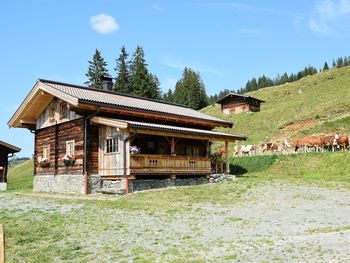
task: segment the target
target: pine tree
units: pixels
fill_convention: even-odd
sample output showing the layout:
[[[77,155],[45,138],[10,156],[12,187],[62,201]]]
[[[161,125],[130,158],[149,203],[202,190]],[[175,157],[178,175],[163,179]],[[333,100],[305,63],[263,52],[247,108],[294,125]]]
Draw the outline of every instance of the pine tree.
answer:
[[[131,90],[131,94],[139,96],[154,99],[160,99],[160,87],[159,89],[160,84],[156,76],[149,73],[147,67],[146,61],[145,61],[143,48],[138,45],[132,57],[131,68],[130,80]]]
[[[329,70],[329,66],[328,66],[327,62],[325,62],[323,67],[323,71]]]
[[[121,49],[120,55],[118,59],[116,61],[116,68],[114,68],[117,74],[116,80],[114,86],[114,91],[126,94],[130,94],[131,92],[130,82],[129,63],[127,60],[128,58],[128,54],[124,46]]]
[[[107,63],[106,63],[101,55],[100,51],[97,48],[94,55],[92,61],[88,61],[89,65],[87,73],[85,74],[88,79],[85,83],[88,87],[98,89],[102,89],[102,86],[101,75],[109,75],[107,67]]]
[[[173,93],[174,102],[181,104],[186,105],[196,110],[200,109],[208,105],[208,100],[203,82],[201,79],[200,74],[196,72],[189,68],[185,68],[182,77],[176,84],[174,94]]]
[[[160,100],[161,98],[160,83],[156,75],[149,73],[149,77],[150,85],[147,96],[149,98],[155,99],[159,99]]]
[[[171,89],[169,89],[168,92],[163,94],[163,100],[169,102],[173,102],[173,93]]]

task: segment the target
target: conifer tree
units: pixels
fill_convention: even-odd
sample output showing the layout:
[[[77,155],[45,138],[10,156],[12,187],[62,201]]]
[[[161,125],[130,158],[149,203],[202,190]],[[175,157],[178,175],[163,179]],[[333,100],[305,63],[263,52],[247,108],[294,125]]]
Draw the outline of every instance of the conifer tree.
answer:
[[[116,68],[114,68],[117,74],[116,80],[114,85],[114,89],[117,93],[118,92],[126,94],[130,94],[131,92],[130,82],[129,63],[127,59],[128,59],[128,54],[124,46],[123,46],[120,53],[119,57],[116,61]]]
[[[85,83],[88,87],[98,89],[102,89],[102,86],[101,75],[109,75],[107,67],[107,64],[101,55],[100,51],[97,48],[93,57],[92,61],[88,61],[89,65],[87,73],[84,75],[89,78],[88,79]]]
[[[185,68],[181,79],[176,83],[175,90],[173,95],[174,99],[174,102],[181,104],[186,105],[196,110],[200,109],[208,105],[208,100],[203,82],[201,79],[200,74],[196,72],[189,68]]]
[[[327,62],[325,62],[323,67],[323,71],[329,70],[329,66],[328,66]]]
[[[132,57],[131,68],[130,80],[131,90],[131,94],[139,96],[154,99],[160,99],[160,87],[159,89],[160,84],[156,76],[149,73],[147,67],[146,61],[145,61],[143,48],[138,45]]]

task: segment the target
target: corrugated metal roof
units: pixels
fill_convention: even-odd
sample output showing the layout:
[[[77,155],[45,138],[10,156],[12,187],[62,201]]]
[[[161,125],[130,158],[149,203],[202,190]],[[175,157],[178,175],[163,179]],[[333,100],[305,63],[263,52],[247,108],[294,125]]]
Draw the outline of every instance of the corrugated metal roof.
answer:
[[[130,108],[133,109],[155,112],[172,115],[194,118],[222,123],[226,125],[232,125],[232,123],[213,117],[192,109],[185,106],[179,105],[137,97],[111,92],[100,90],[92,89],[85,87],[63,83],[46,80],[39,79],[39,81],[56,89],[64,92],[82,101],[105,104],[113,106]]]
[[[176,126],[157,124],[141,122],[133,121],[126,121],[129,125],[127,126],[134,128],[139,128],[152,129],[157,130],[172,131],[189,134],[193,134],[204,135],[214,137],[230,138],[238,140],[246,140],[247,138],[246,136],[230,134],[225,133],[221,132],[204,130],[191,128],[188,128]]]
[[[190,128],[168,125],[150,123],[146,122],[142,122],[116,119],[104,117],[93,117],[91,120],[92,123],[109,126],[121,128],[121,129],[132,128],[136,130],[150,130],[159,131],[172,132],[189,135],[202,136],[213,138],[219,138],[222,140],[246,140],[247,138],[246,136],[230,134],[225,133],[221,132]]]

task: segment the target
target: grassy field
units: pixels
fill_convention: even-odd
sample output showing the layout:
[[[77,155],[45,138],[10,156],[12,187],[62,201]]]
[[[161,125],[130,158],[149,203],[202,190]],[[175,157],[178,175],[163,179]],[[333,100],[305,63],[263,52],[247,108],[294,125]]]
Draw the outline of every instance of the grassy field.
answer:
[[[261,156],[236,158],[231,166],[239,176],[237,180],[205,185],[162,189],[115,197],[102,195],[83,196],[73,195],[38,194],[30,192],[31,184],[32,162],[10,170],[9,179],[10,192],[0,194],[2,202],[0,212],[0,222],[5,225],[6,239],[6,249],[8,262],[83,262],[165,262],[250,261],[256,258],[256,262],[282,262],[294,257],[295,261],[306,260],[348,259],[347,250],[338,251],[342,246],[334,249],[317,243],[324,233],[331,233],[338,240],[347,236],[350,224],[346,198],[350,198],[350,155],[348,152],[309,154],[281,156]],[[284,244],[292,236],[308,237],[307,243],[290,241]],[[297,231],[292,227],[298,219],[303,227]],[[338,210],[330,212],[338,204],[345,215],[341,215]],[[300,209],[285,219],[284,215],[296,208]],[[325,209],[330,211],[329,218],[319,212]],[[276,249],[282,244],[286,245],[283,251]],[[268,229],[274,227],[266,232],[257,229]],[[281,202],[281,195],[287,195]],[[338,213],[334,223],[334,213]],[[290,216],[294,220],[288,222]],[[310,241],[310,237],[318,240]],[[329,202],[324,206],[323,201]]]
[[[234,129],[221,129],[221,131],[236,134],[243,134],[249,136],[248,143],[256,143],[271,140],[280,140],[286,137],[296,137],[305,134],[336,132],[350,133],[349,117],[350,99],[350,67],[346,67],[339,69],[334,69],[311,76],[306,77],[298,81],[280,86],[266,88],[250,93],[250,95],[266,101],[267,102],[261,104],[261,112],[255,113],[245,113],[229,116],[222,115],[218,105],[212,105],[202,110],[202,112],[234,122]],[[291,126],[305,121],[311,121],[310,126],[302,127],[295,126],[293,130]]]
[[[32,189],[33,173],[33,162],[34,161],[30,160],[9,169],[8,182],[8,190],[11,191],[31,191]]]

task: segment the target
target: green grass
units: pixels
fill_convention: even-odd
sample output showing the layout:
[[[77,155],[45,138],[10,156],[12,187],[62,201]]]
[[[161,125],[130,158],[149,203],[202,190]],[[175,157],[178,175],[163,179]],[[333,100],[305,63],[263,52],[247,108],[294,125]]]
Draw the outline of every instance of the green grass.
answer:
[[[33,174],[33,161],[31,160],[24,163],[23,163],[10,168],[8,172],[8,190],[11,191],[16,191],[20,190],[25,191],[32,190]]]
[[[265,170],[271,166],[278,158],[278,156],[276,155],[262,155],[262,156],[240,157],[234,158],[230,166],[230,170],[232,174],[238,175],[242,175],[247,173],[260,172]]]
[[[204,113],[230,121],[234,122],[234,129],[220,128],[218,130],[234,134],[243,134],[249,137],[247,143],[257,143],[287,136],[283,128],[290,124],[305,120],[312,119],[318,120],[315,125],[326,122],[327,124],[309,132],[317,132],[325,130],[335,130],[347,133],[350,132],[349,118],[350,98],[350,67],[338,69],[334,69],[311,76],[306,77],[298,81],[292,83],[274,87],[264,88],[248,94],[250,95],[266,101],[267,102],[261,104],[261,111],[256,113],[243,113],[229,116],[221,114],[219,105],[212,105],[200,110]],[[339,119],[345,119],[335,122],[334,121]],[[332,128],[328,126],[336,125]],[[296,129],[295,133],[300,132]]]
[[[326,122],[320,125],[315,126],[308,129],[303,130],[294,137],[301,137],[306,135],[321,134],[336,134],[334,133],[343,134],[349,134],[350,121],[350,117],[346,117],[341,119],[333,121]]]
[[[326,233],[337,232],[346,231],[350,231],[350,227],[349,225],[347,226],[331,227],[316,228],[312,229],[308,229],[307,232],[311,234]]]
[[[285,180],[291,182],[295,182],[303,184],[317,184],[326,187],[333,187],[337,185],[347,188],[350,188],[350,156],[349,152],[328,152],[326,153],[293,154],[286,156],[279,156],[275,163],[263,171],[250,174],[248,176],[254,176],[261,177],[268,180],[274,179],[281,180]]]

